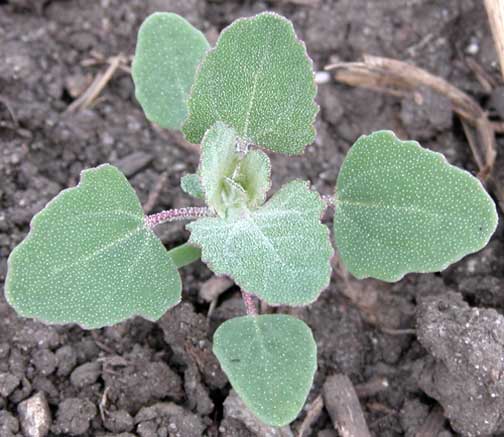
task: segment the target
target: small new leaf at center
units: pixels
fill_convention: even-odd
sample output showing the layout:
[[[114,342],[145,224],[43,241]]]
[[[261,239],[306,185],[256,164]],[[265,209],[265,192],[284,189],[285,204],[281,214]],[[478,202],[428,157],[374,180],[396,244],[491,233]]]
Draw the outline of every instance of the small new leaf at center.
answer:
[[[266,194],[270,186],[270,176],[271,166],[268,156],[260,150],[249,150],[243,157],[243,152],[238,152],[237,147],[238,140],[234,130],[221,122],[217,122],[207,131],[203,139],[199,170],[198,171],[201,177],[201,184],[204,191],[207,204],[223,217],[227,216],[229,210],[239,210],[244,207],[251,208],[256,208],[264,202]]]

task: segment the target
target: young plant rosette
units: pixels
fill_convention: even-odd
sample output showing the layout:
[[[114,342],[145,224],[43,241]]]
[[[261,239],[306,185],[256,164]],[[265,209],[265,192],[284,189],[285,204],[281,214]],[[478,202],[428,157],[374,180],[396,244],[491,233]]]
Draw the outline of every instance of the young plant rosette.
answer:
[[[486,245],[498,224],[495,205],[478,180],[465,171],[449,165],[442,155],[425,149],[413,141],[401,141],[390,131],[380,131],[357,139],[339,171],[334,196],[327,202],[303,180],[291,180],[269,198],[271,165],[266,151],[296,155],[315,139],[314,121],[318,110],[312,62],[289,21],[271,12],[236,21],[224,30],[212,49],[202,34],[181,17],[170,13],[155,13],[141,25],[132,71],[137,97],[148,119],[162,127],[182,130],[189,142],[202,144],[198,172],[182,177],[181,186],[190,196],[204,200],[207,206],[171,210],[145,216],[134,190],[118,169],[108,164],[83,171],[78,186],[63,191],[32,219],[29,235],[10,255],[5,289],[7,300],[21,315],[52,323],[77,323],[88,329],[104,327],[137,315],[155,321],[181,300],[181,282],[178,269],[200,258],[216,274],[230,276],[242,289],[247,315],[223,322],[214,335],[214,351],[231,384],[251,411],[267,425],[283,426],[296,419],[310,390],[316,369],[316,346],[311,330],[304,322],[287,314],[257,314],[256,299],[275,305],[310,305],[330,283],[332,248],[329,230],[320,220],[329,204],[334,206],[334,243],[346,268],[357,278],[371,277],[395,282],[409,272],[436,272]],[[189,220],[189,242],[167,251],[152,230],[155,226],[174,220]]]

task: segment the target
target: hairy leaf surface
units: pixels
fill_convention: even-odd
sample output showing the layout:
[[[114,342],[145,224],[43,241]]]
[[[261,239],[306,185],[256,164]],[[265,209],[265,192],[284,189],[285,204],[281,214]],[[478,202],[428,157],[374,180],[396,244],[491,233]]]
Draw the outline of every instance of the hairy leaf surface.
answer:
[[[322,290],[328,285],[330,278],[330,259],[333,253],[327,227],[321,224],[320,217],[324,208],[324,204],[319,195],[309,189],[305,181],[293,181],[286,185],[261,207],[255,210],[244,209],[240,212],[224,218],[206,218],[195,221],[187,226],[191,232],[190,243],[202,247],[202,258],[216,274],[225,274],[230,276],[244,289],[259,296],[270,304],[303,305],[314,301]]]
[[[228,127],[220,122],[216,122],[206,133],[201,146],[201,151],[199,171],[203,188],[205,192],[207,204],[212,207],[221,215],[225,215],[226,210],[230,201],[229,196],[232,195],[233,188],[226,179],[231,179],[238,164],[239,160],[239,156],[236,152],[236,144],[237,140],[234,129]]]
[[[284,426],[296,418],[303,406],[312,384],[317,365],[316,360],[316,345],[310,329],[303,321],[287,315],[260,315],[234,318],[223,323],[215,333],[213,350],[233,387],[251,411],[261,420],[271,426]]]
[[[409,272],[432,272],[439,271],[468,254],[479,250],[486,245],[497,225],[497,215],[495,205],[478,180],[467,172],[448,164],[443,155],[424,149],[415,141],[401,141],[390,131],[381,131],[360,138],[352,147],[342,166],[337,180],[334,225],[336,244],[343,262],[352,274],[359,278],[372,277],[387,281],[396,281]]]
[[[196,198],[203,199],[205,195],[201,182],[200,178],[198,174],[186,174],[181,179],[181,187],[183,191],[191,196]]]
[[[300,154],[306,145],[314,141],[315,135],[313,124],[318,108],[314,101],[316,91],[311,62],[306,52],[304,44],[297,39],[291,22],[277,14],[266,12],[254,17],[236,20],[222,32],[215,48],[208,53],[198,71],[189,102],[189,117],[184,125],[183,130],[188,140],[194,143],[200,143],[206,130],[217,121],[221,121],[234,128],[238,136],[245,142],[262,146],[275,151],[291,154]]]
[[[136,194],[120,171],[108,164],[82,172],[80,184],[76,187],[64,190],[33,218],[28,236],[12,253],[8,262],[8,273],[6,281],[6,297],[10,304],[23,316],[36,318],[51,323],[77,323],[87,328],[97,328],[119,322],[134,315],[140,315],[150,320],[156,320],[169,308],[181,300],[181,282],[176,267],[161,242],[144,223],[144,214]]]
[[[154,13],[146,19],[140,28],[132,71],[136,95],[148,119],[164,128],[180,129],[188,114],[187,103],[190,90],[194,80],[197,67],[209,47],[208,43],[204,35],[183,18],[173,13]]]
[[[267,192],[270,188],[271,184],[270,173],[271,175],[271,166],[269,158],[265,153],[259,150],[253,150],[248,152],[240,163],[239,171],[235,179],[243,187],[247,194],[247,203],[250,208],[254,208],[263,204],[265,200]]]

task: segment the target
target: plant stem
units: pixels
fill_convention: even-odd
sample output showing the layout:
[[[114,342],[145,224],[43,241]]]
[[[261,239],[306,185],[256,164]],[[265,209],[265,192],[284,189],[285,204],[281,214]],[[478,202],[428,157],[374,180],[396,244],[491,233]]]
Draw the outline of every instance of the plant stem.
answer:
[[[186,243],[169,250],[168,253],[172,258],[177,268],[180,268],[190,264],[193,262],[198,260],[201,256],[201,250],[197,247],[191,245]]]
[[[154,214],[149,215],[145,217],[145,222],[148,227],[152,229],[156,226],[160,224],[172,221],[181,220],[192,220],[203,217],[213,216],[213,214],[209,208],[203,207],[186,207],[188,208],[183,208],[167,210]]]
[[[242,296],[247,314],[248,315],[256,316],[257,314],[257,310],[254,295],[243,290],[241,290]]]

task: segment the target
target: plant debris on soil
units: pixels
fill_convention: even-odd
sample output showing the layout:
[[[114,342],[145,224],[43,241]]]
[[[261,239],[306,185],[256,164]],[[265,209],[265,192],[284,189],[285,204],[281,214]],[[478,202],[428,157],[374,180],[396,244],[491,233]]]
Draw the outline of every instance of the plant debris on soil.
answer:
[[[244,408],[212,353],[212,335],[222,321],[245,313],[237,288],[225,280],[216,280],[202,262],[183,268],[183,302],[154,323],[138,318],[101,330],[85,331],[75,325],[49,326],[17,316],[0,292],[0,437],[89,436],[105,437],[290,436],[475,436],[504,435],[504,316],[504,238],[501,225],[487,248],[436,274],[410,274],[396,284],[354,280],[336,262],[331,285],[314,304],[302,309],[280,308],[308,322],[318,344],[318,371],[305,408],[294,423],[281,429],[267,428]],[[503,157],[504,85],[486,11],[481,0],[316,0],[247,1],[229,0],[0,0],[0,285],[5,279],[9,253],[27,234],[31,217],[62,189],[76,184],[81,170],[107,162],[120,166],[130,180],[148,211],[184,207],[193,202],[178,188],[181,176],[196,169],[198,148],[187,144],[179,134],[150,126],[135,99],[129,68],[140,23],[153,11],[169,11],[183,15],[214,43],[221,29],[237,18],[271,9],[291,19],[299,36],[304,40],[318,72],[331,64],[353,66],[367,55],[405,62],[422,69],[468,96],[482,110],[495,136],[497,154],[483,146],[493,139],[480,136],[488,131],[461,118],[457,102],[424,83],[390,91],[390,80],[368,90],[357,83],[332,79],[319,85],[318,139],[301,157],[290,158],[272,154],[274,187],[297,177],[308,178],[321,194],[331,194],[345,153],[359,136],[380,129],[393,129],[401,139],[418,139],[425,146],[444,154],[448,161],[486,179],[491,194],[504,206],[504,164]],[[183,224],[173,223],[160,227],[159,236],[168,249],[188,239]]]

